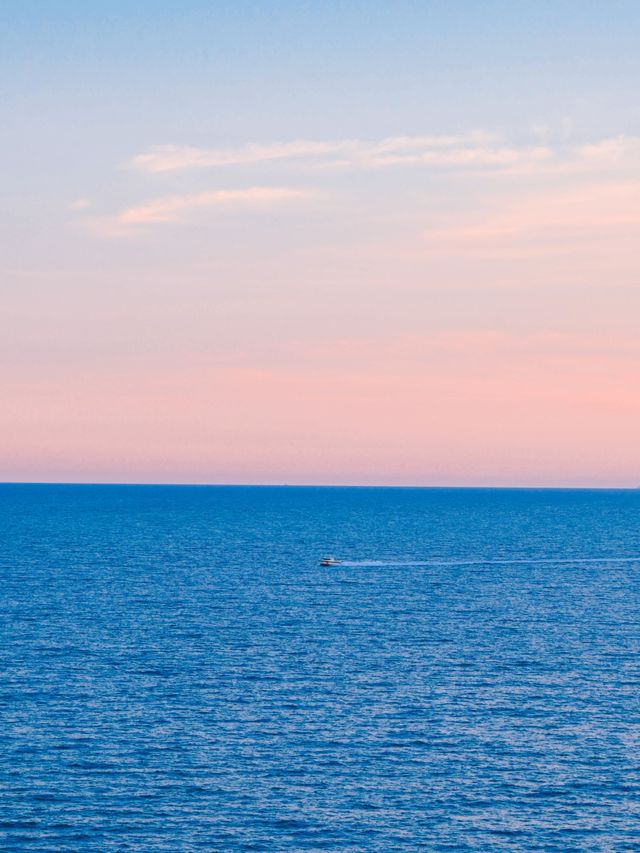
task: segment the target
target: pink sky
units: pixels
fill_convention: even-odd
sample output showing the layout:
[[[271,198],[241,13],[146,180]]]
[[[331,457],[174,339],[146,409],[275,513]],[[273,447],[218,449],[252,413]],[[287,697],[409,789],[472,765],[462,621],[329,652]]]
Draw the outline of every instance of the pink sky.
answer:
[[[640,234],[640,184],[626,155],[593,169],[578,154],[570,164],[544,164],[532,187],[529,164],[523,173],[491,175],[449,174],[435,197],[399,193],[394,183],[376,190],[340,186],[260,193],[180,195],[169,201],[142,203],[96,230],[90,204],[75,205],[67,240],[104,264],[82,270],[58,258],[61,268],[22,274],[21,287],[9,301],[0,419],[4,479],[167,482],[533,485],[637,485],[640,469],[640,345],[638,337],[637,241]],[[468,188],[472,200],[443,203],[444,189]],[[209,205],[224,207],[223,218],[202,211]],[[361,194],[373,197],[368,209]]]
[[[640,345],[635,340],[604,343],[600,337],[510,337],[486,333],[399,341],[385,349],[374,343],[339,342],[329,357],[302,351],[286,365],[265,368],[244,366],[215,367],[201,358],[177,368],[70,369],[66,372],[35,373],[7,387],[3,427],[9,450],[7,478],[38,479],[44,469],[52,480],[169,482],[485,484],[630,484],[629,472],[640,465],[637,437],[640,413],[637,383]]]

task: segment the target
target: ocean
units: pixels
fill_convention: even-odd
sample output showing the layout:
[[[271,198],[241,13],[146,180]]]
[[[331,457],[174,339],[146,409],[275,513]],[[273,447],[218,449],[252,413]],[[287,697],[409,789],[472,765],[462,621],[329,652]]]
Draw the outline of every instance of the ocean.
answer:
[[[0,485],[0,850],[10,851],[640,851],[640,491]],[[325,553],[345,561],[330,569],[318,565]]]

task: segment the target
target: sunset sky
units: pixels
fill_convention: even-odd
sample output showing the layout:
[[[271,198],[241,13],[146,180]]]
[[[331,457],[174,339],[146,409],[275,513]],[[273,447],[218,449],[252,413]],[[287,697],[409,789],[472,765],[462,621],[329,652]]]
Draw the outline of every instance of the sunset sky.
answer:
[[[611,486],[640,485],[640,4],[635,0],[417,0],[294,2],[9,0],[0,11],[0,55],[2,190],[0,198],[0,481]]]

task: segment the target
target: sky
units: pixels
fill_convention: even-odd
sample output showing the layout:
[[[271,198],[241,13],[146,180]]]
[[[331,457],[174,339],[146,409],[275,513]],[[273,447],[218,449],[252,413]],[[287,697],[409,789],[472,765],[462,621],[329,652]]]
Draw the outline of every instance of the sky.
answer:
[[[635,487],[640,483],[640,163],[640,4],[635,0],[394,0],[218,2],[9,0],[0,7],[0,155],[4,167],[0,197],[0,481]]]

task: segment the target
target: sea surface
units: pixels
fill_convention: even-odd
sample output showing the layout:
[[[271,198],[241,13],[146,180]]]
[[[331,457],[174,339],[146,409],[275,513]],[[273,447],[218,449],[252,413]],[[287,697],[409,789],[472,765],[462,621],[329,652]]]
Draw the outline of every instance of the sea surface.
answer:
[[[640,491],[449,490],[439,489],[57,486],[0,486],[0,850],[7,851],[622,851],[640,850]],[[322,569],[317,562],[328,552],[346,562]]]

